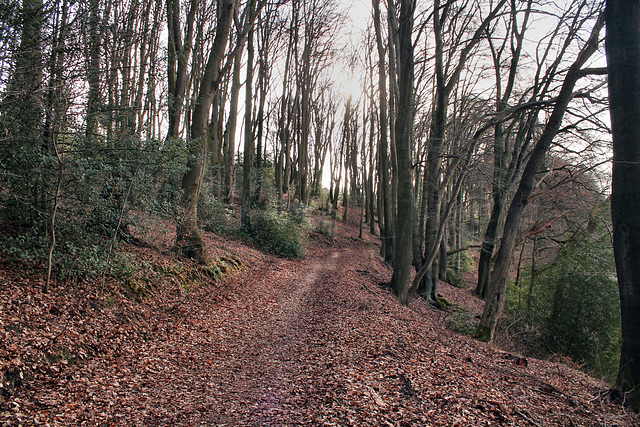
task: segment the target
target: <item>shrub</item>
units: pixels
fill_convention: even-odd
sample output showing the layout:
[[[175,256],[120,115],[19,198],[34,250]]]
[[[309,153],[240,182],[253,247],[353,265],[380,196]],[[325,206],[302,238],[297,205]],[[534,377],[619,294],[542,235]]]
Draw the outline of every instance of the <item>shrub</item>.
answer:
[[[304,227],[300,224],[299,219],[288,214],[284,214],[272,208],[266,208],[268,209],[256,210],[252,213],[251,219],[250,236],[257,244],[265,250],[280,256],[295,258],[299,258],[304,256],[306,248],[305,231]]]
[[[553,352],[566,355],[579,362],[583,362],[589,369],[600,374],[613,375],[617,371],[619,358],[620,336],[620,319],[619,296],[615,283],[609,278],[603,275],[591,275],[568,269],[551,278],[552,282],[548,290],[547,300],[550,304],[549,310],[542,326],[542,338],[546,341]]]
[[[465,272],[472,271],[475,267],[475,262],[472,256],[468,252],[470,251],[462,251],[448,257],[448,269],[457,271],[461,272]],[[458,256],[460,259],[459,270],[457,265]]]
[[[517,327],[519,333],[526,333],[529,340],[529,345],[548,355],[557,354],[570,358],[596,375],[613,376],[617,372],[621,339],[619,297],[615,279],[615,267],[609,233],[603,230],[578,234],[560,250],[554,262],[542,268],[536,278],[533,289],[510,286],[508,294],[508,308],[518,319],[523,319]],[[524,282],[530,284],[530,278],[525,277]],[[535,330],[535,334],[527,333]]]
[[[459,288],[466,288],[466,285],[464,281],[462,273],[457,271],[454,269],[448,269],[447,272],[447,283],[448,283],[453,286]]]
[[[464,308],[456,306],[452,313],[447,316],[445,324],[447,328],[457,333],[470,336],[474,333],[478,323],[478,321],[473,313]]]
[[[306,226],[306,221],[308,210],[308,206],[303,203],[293,204],[289,207],[289,218],[297,224],[301,226]]]
[[[200,197],[198,205],[198,218],[200,225],[203,229],[220,235],[229,236],[237,234],[240,227],[240,221],[236,214],[229,206],[219,199],[215,197],[213,186],[207,185],[203,190]]]
[[[334,231],[336,227],[334,222],[330,220],[321,219],[316,222],[314,229],[315,232],[326,237],[329,241],[333,241],[334,237]]]
[[[176,203],[180,198],[178,182],[188,159],[182,141],[143,141],[133,138],[125,138],[109,141],[97,141],[90,138],[78,137],[77,139],[60,141],[58,147],[64,154],[61,185],[55,221],[56,243],[53,254],[53,272],[59,278],[69,276],[86,277],[98,274],[111,274],[117,253],[117,242],[130,239],[129,225],[145,226],[148,215],[131,215],[136,212],[165,217],[176,217]],[[5,230],[0,241],[0,254],[40,266],[46,265],[51,241],[50,224],[56,186],[58,162],[49,161],[46,173],[25,161],[16,165],[4,162],[4,147],[0,145],[0,174],[21,167],[25,174],[37,175],[51,183],[39,186],[42,206],[36,204],[35,199],[19,197],[22,191],[16,182],[0,182],[0,222]],[[39,215],[29,216],[29,221],[20,220],[21,212],[34,211]]]

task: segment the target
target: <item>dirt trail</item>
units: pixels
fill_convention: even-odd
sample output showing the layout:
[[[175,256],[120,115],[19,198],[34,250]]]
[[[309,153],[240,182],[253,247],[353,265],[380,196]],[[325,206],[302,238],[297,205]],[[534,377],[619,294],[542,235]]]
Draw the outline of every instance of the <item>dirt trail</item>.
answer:
[[[321,405],[314,401],[325,392],[317,386],[336,374],[331,372],[338,364],[333,361],[342,352],[343,332],[345,316],[351,317],[358,308],[367,305],[364,301],[358,306],[336,293],[337,285],[352,275],[364,253],[348,248],[327,250],[300,261],[280,261],[258,271],[250,271],[240,277],[224,302],[209,304],[205,301],[195,306],[197,310],[186,313],[181,323],[169,335],[165,351],[183,353],[192,349],[197,352],[185,365],[183,360],[169,360],[173,371],[183,371],[177,384],[189,382],[188,386],[176,386],[174,401],[186,403],[162,414],[144,418],[143,423],[159,424],[169,421],[175,424],[212,423],[216,425],[288,425],[301,417],[306,410],[321,411]],[[193,333],[196,320],[210,336]],[[203,359],[210,363],[205,372],[196,362]],[[206,391],[204,398],[191,392],[195,389]],[[152,400],[167,401],[156,394]],[[307,417],[305,423],[315,422]]]
[[[325,346],[308,327],[318,315],[310,310],[310,301],[315,299],[323,286],[323,278],[331,274],[335,274],[335,267],[339,252],[333,252],[324,262],[314,259],[287,282],[278,285],[288,292],[283,296],[275,313],[271,312],[261,313],[266,316],[260,326],[266,329],[257,332],[261,338],[256,341],[260,355],[257,364],[266,370],[256,377],[257,400],[251,405],[251,411],[245,421],[250,424],[261,425],[275,422],[285,409],[284,405],[302,367],[309,345]]]

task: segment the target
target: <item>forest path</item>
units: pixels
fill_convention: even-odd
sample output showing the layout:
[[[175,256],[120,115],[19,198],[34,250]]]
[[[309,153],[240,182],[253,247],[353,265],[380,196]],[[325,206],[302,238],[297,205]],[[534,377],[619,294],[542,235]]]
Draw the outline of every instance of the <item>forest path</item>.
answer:
[[[349,288],[350,277],[359,274],[356,270],[361,261],[374,258],[373,249],[355,251],[349,247],[338,250],[334,249],[308,258],[300,262],[297,269],[289,269],[286,261],[284,268],[260,277],[255,285],[269,284],[257,302],[254,297],[246,301],[249,306],[251,328],[245,329],[241,341],[229,344],[242,372],[229,379],[228,390],[235,390],[234,396],[241,395],[247,406],[240,408],[235,421],[245,425],[286,425],[293,413],[298,420],[305,419],[305,423],[321,423],[320,419],[304,418],[305,410],[318,415],[326,404],[331,404],[336,388],[345,387],[340,370],[349,364],[341,360],[352,350],[353,332],[358,329],[348,326],[351,320],[358,320],[358,313],[367,307],[367,302],[358,299],[353,291],[352,298],[345,298],[343,287]],[[366,286],[355,281],[353,286]]]
[[[257,399],[253,405],[247,421],[260,425],[277,420],[278,416],[285,409],[283,405],[292,388],[309,365],[306,359],[310,354],[309,349],[316,347],[327,347],[327,334],[319,330],[327,320],[325,311],[318,311],[316,302],[326,298],[326,305],[330,304],[331,298],[326,287],[327,279],[336,273],[336,266],[340,253],[335,251],[323,260],[315,259],[278,287],[279,307],[274,311],[266,311],[255,332],[257,336],[248,340],[257,348],[258,356],[256,364],[264,370],[253,379],[258,382],[255,388]]]

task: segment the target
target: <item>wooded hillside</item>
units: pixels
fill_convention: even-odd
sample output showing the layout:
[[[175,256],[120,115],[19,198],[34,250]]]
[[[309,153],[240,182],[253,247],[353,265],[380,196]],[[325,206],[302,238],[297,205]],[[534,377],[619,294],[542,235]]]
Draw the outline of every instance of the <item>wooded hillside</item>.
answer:
[[[381,277],[401,305],[412,307],[417,299],[448,314],[451,307],[444,283],[473,288],[483,310],[469,320],[470,335],[481,341],[512,340],[522,351],[543,358],[558,356],[620,388],[622,400],[638,409],[636,363],[640,341],[633,315],[637,303],[633,238],[636,228],[635,189],[610,178],[612,153],[622,159],[616,164],[635,165],[631,139],[612,152],[607,78],[610,68],[632,57],[615,49],[633,38],[612,39],[607,65],[603,43],[606,24],[626,35],[623,9],[609,9],[609,24],[605,23],[605,2],[566,1],[560,5],[536,1],[477,0],[418,2],[411,0],[347,4],[332,0],[221,0],[215,1],[10,0],[0,5],[0,237],[0,251],[7,274],[7,297],[3,315],[10,319],[27,294],[36,312],[62,316],[63,310],[44,307],[76,283],[89,295],[123,292],[142,301],[155,293],[156,282],[174,276],[187,299],[195,286],[222,278],[240,267],[244,253],[220,254],[226,241],[244,242],[268,253],[292,259],[315,259],[317,246],[306,246],[309,231],[330,240],[342,240],[336,220],[358,224],[358,239],[374,236],[391,275]],[[3,356],[3,392],[9,403],[18,387],[10,347]],[[139,252],[148,250],[176,257],[170,267]],[[58,351],[55,336],[49,336],[45,352]],[[620,140],[626,128],[617,124],[612,135]],[[37,279],[22,281],[18,269]],[[624,285],[618,294],[616,272]],[[24,324],[11,332],[25,333]]]
[[[380,259],[375,236],[365,233],[362,240],[353,215],[347,225],[336,222],[333,237],[316,229],[309,235],[308,256],[301,260],[284,259],[206,232],[202,234],[217,264],[236,262],[222,280],[215,280],[196,264],[188,263],[168,251],[172,241],[163,237],[163,226],[139,237],[158,243],[158,248],[126,247],[140,267],[128,280],[128,289],[118,280],[108,280],[102,288],[92,283],[65,282],[46,295],[39,291],[44,276],[3,262],[0,268],[0,280],[7,284],[0,294],[1,345],[5,375],[1,419],[7,425],[59,424],[174,425],[485,425],[639,425],[636,418],[610,399],[608,385],[579,371],[576,365],[527,357],[509,347],[514,341],[503,341],[504,350],[470,338],[483,306],[471,287],[463,290],[441,282],[441,293],[454,305],[447,311],[440,311],[418,298],[403,307],[386,285],[392,270]],[[312,222],[327,221],[314,215]]]

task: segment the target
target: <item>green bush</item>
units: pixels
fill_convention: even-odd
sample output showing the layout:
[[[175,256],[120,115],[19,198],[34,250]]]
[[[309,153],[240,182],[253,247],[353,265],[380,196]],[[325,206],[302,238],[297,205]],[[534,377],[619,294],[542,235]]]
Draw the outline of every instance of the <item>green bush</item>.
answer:
[[[620,342],[620,318],[619,297],[616,285],[611,279],[603,275],[588,275],[583,272],[566,270],[553,277],[547,300],[551,302],[550,309],[542,326],[542,338],[546,341],[553,352],[569,356],[573,359],[583,363],[591,370],[600,374],[609,375],[615,374],[618,367]]]
[[[299,218],[286,213],[282,213],[272,208],[253,211],[251,218],[250,236],[257,244],[265,250],[277,255],[292,258],[299,258],[305,256],[306,244],[306,235],[304,226],[300,224]]]
[[[547,355],[557,354],[570,358],[594,374],[612,377],[617,372],[621,340],[619,296],[615,278],[615,267],[609,233],[601,230],[579,233],[560,250],[554,262],[539,269],[533,288],[530,288],[530,276],[520,282],[527,284],[522,287],[510,286],[508,293],[508,309],[516,319],[522,319],[517,326],[518,332],[527,335],[530,346]]]
[[[236,235],[240,227],[240,220],[234,211],[226,204],[214,196],[213,186],[207,184],[204,188],[201,194],[198,205],[198,218],[201,228],[219,235],[228,236]]]
[[[473,313],[464,308],[456,306],[452,313],[447,316],[445,323],[446,327],[451,330],[462,335],[466,335],[470,336],[474,333],[479,321]]]
[[[459,288],[466,288],[466,285],[464,281],[462,273],[457,271],[454,269],[448,269],[447,272],[447,283],[448,283],[453,286]]]
[[[301,226],[305,226],[307,220],[308,206],[303,203],[293,204],[289,207],[289,218],[297,224]]]
[[[448,269],[458,271],[457,264],[458,255],[460,258],[460,267],[459,272],[465,272],[472,271],[475,267],[475,262],[471,255],[468,252],[470,251],[462,251],[458,253],[448,257]]]
[[[130,226],[146,227],[148,216],[175,217],[177,203],[180,199],[179,180],[188,159],[182,141],[141,141],[130,137],[111,141],[79,138],[72,141],[59,141],[58,148],[64,155],[61,184],[55,221],[56,243],[53,254],[53,270],[56,277],[63,278],[68,276],[85,277],[110,273],[117,257],[117,243],[131,239]],[[56,189],[58,165],[56,161],[33,164],[25,158],[6,163],[6,147],[0,143],[0,172],[17,178],[0,182],[0,223],[6,232],[0,239],[0,254],[39,266],[46,265],[51,241],[50,225]],[[22,170],[24,174],[34,175],[48,181],[47,185],[38,184],[38,197],[19,197],[23,190],[16,174],[11,170]],[[38,212],[38,215],[26,215],[26,222],[24,212]]]
[[[324,235],[329,241],[333,241],[334,237],[334,232],[336,227],[334,222],[330,220],[320,219],[315,224],[314,231],[319,234]]]

